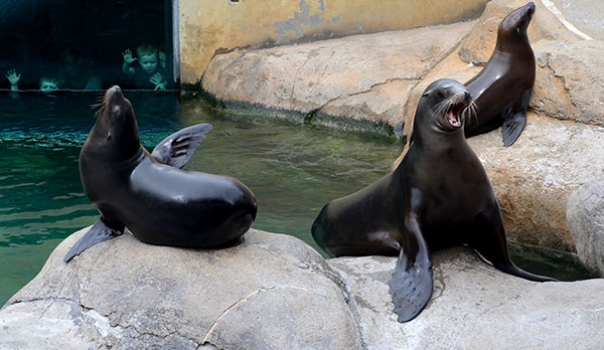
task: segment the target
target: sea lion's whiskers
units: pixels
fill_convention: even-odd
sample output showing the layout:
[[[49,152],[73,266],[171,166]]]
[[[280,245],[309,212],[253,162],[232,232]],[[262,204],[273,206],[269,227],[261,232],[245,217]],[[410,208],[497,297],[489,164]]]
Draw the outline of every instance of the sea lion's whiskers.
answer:
[[[463,110],[462,115],[462,116],[465,121],[469,121],[473,118],[477,123],[478,105],[473,101],[471,101],[469,105]]]
[[[456,93],[447,99],[442,101],[436,105],[436,114],[439,115],[443,115],[447,113],[449,111],[455,106],[461,103],[465,103],[465,91],[461,91]]]

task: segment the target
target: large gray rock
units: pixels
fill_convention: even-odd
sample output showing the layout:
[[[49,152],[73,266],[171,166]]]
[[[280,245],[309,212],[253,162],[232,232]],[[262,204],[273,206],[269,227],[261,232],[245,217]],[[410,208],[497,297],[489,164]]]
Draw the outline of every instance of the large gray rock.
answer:
[[[478,259],[474,253],[467,248],[457,247],[433,254],[435,288],[432,299],[416,319],[404,324],[397,323],[387,285],[396,263],[396,258],[380,257],[340,258],[329,260],[329,264],[342,273],[354,300],[353,307],[359,318],[367,349],[529,349],[600,349],[604,340],[602,326],[604,322],[604,279],[596,279],[570,283],[556,282],[541,283],[531,282],[504,274]]]
[[[604,180],[599,179],[587,183],[572,193],[568,202],[567,215],[568,228],[575,243],[578,257],[592,272],[600,276],[604,276]]]
[[[471,349],[598,348],[604,340],[600,325],[604,324],[604,279],[566,283],[534,283],[501,273],[479,259],[467,248],[457,247],[433,254],[435,287],[433,297],[423,312],[413,321],[403,324],[397,323],[387,285],[396,263],[396,258],[375,256],[323,260],[317,252],[296,238],[254,230],[247,233],[244,242],[236,247],[213,251],[202,251],[146,245],[127,235],[93,246],[67,265],[61,261],[70,246],[83,235],[83,230],[70,236],[57,247],[38,276],[8,301],[0,311],[0,349],[243,349]]]
[[[247,233],[243,243],[233,248],[211,251],[201,251],[146,245],[127,235],[93,246],[66,265],[62,260],[68,249],[83,234],[83,230],[72,235],[59,245],[36,278],[10,299],[0,311],[0,348],[23,349],[109,348],[116,349],[197,349],[201,346],[222,349],[309,349],[360,349],[362,343],[357,325],[340,287],[344,284],[317,252],[296,238],[253,230]]]

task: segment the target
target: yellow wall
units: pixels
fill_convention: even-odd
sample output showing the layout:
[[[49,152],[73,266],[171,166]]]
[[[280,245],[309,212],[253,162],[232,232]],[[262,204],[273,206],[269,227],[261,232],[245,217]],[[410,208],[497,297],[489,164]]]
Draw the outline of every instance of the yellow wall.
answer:
[[[478,16],[483,10],[487,0],[279,0],[179,0],[180,70],[181,84],[194,84],[199,82],[203,73],[213,56],[218,53],[246,47],[260,47],[299,42],[304,42],[363,33],[370,33],[388,30],[397,30],[458,21]]]

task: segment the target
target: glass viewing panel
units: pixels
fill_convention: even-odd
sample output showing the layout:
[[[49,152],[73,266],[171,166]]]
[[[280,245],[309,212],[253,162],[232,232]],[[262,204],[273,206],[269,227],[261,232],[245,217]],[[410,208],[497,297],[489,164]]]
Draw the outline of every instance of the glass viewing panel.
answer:
[[[56,89],[75,90],[98,90],[117,84],[126,89],[176,89],[173,64],[172,21],[172,0],[107,0],[103,1],[61,0],[3,0],[0,12],[0,89],[39,90],[46,92]]]

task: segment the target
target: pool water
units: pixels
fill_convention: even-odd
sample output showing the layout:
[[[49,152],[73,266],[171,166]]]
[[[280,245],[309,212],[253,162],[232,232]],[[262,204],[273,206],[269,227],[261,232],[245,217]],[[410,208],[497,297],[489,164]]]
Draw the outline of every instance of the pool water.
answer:
[[[215,126],[185,169],[233,176],[245,183],[257,196],[260,209],[253,227],[267,231],[294,235],[319,250],[311,237],[310,226],[323,205],[333,199],[354,192],[375,181],[388,172],[391,163],[399,154],[401,146],[396,140],[375,134],[341,132],[263,116],[235,114],[213,109],[202,99],[181,100],[175,92],[143,92],[125,91],[136,111],[142,144],[149,150],[171,133],[185,126],[205,122]],[[101,101],[101,93],[75,92],[52,96],[30,93],[0,95],[0,102],[3,107],[0,111],[0,306],[36,275],[54,248],[66,237],[78,229],[93,224],[98,218],[97,212],[89,203],[80,184],[78,165],[79,150],[95,120],[93,105]],[[589,278],[589,274],[570,254],[558,253],[545,256],[523,249],[513,249],[513,259],[528,270],[566,280]]]

